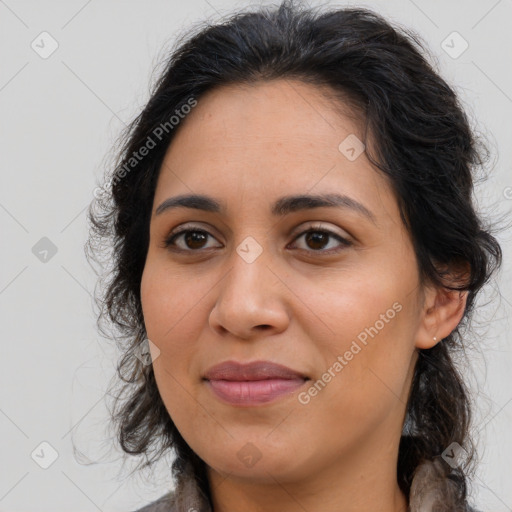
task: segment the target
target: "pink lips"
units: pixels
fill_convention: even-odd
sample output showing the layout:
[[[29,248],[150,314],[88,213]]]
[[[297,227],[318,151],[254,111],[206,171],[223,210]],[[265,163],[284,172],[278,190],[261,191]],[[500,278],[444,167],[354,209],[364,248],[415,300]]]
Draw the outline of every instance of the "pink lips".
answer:
[[[203,375],[210,388],[220,399],[233,405],[248,406],[269,402],[294,391],[305,383],[308,377],[287,367],[268,361],[257,361],[246,364],[241,364],[234,361],[228,361],[212,367]]]

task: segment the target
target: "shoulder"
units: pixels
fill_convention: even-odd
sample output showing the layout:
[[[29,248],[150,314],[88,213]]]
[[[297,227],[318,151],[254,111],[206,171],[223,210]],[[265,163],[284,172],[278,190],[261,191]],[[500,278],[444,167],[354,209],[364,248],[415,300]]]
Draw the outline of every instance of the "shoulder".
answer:
[[[175,510],[173,503],[174,493],[171,491],[145,506],[141,508],[132,512],[174,512]]]
[[[145,506],[132,512],[175,512],[174,501],[174,493],[175,492],[171,491]],[[466,512],[484,512],[467,505],[467,506]]]

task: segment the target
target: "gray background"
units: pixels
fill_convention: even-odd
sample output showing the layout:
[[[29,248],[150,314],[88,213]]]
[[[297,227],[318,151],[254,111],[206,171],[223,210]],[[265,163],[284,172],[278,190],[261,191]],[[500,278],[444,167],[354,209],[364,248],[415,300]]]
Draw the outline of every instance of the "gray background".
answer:
[[[0,215],[2,246],[0,273],[0,302],[2,343],[0,401],[0,511],[130,511],[166,492],[171,478],[165,463],[158,466],[154,480],[118,477],[121,461],[106,430],[108,414],[103,396],[116,362],[115,348],[97,334],[91,296],[95,278],[84,257],[83,247],[87,234],[85,211],[101,178],[114,139],[145,103],[153,70],[177,35],[205,17],[214,21],[231,10],[248,6],[250,2],[222,0],[152,1],[73,0],[65,2],[0,0],[0,98],[1,162]],[[495,157],[492,177],[477,189],[479,204],[486,213],[496,215],[511,211],[512,194],[510,122],[512,111],[511,30],[512,0],[461,1],[389,0],[350,4],[370,7],[421,34],[430,46],[442,75],[457,89],[473,121],[488,138]],[[482,460],[471,492],[481,510],[512,511],[511,441],[512,407],[510,322],[512,297],[509,232],[498,235],[505,249],[505,265],[499,278],[488,286],[486,296],[492,303],[478,308],[479,351],[471,356],[475,364],[469,380],[478,387],[476,427],[480,432],[479,444]],[[51,49],[51,38],[39,35],[46,30],[59,45],[54,53],[44,59],[40,53]],[[456,30],[470,46],[459,56],[464,40],[450,34]],[[59,455],[46,470],[39,465],[51,462],[52,448]],[[330,5],[350,5],[331,1]]]

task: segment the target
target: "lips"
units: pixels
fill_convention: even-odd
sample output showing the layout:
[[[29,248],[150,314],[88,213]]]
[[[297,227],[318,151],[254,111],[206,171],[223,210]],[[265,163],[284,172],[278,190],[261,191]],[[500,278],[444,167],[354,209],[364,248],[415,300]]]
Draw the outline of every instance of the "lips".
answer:
[[[257,361],[246,364],[242,364],[235,361],[227,361],[210,368],[205,374],[203,378],[211,391],[223,402],[232,406],[245,407],[263,406],[274,402],[279,399],[289,395],[304,386],[309,377],[296,370],[268,361]]]
[[[212,381],[216,380],[233,381],[257,381],[271,379],[295,380],[300,379],[308,380],[309,378],[300,372],[279,364],[268,361],[256,361],[244,364],[233,361],[227,361],[209,368],[202,378]]]

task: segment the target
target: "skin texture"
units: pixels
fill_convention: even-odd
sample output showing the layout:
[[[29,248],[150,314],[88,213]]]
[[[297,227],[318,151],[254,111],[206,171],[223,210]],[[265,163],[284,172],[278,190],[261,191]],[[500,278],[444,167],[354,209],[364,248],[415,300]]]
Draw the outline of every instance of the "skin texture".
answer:
[[[279,80],[247,86],[231,85],[208,92],[182,123],[165,157],[157,185],[150,227],[150,243],[141,285],[142,304],[148,337],[160,351],[152,350],[156,380],[166,408],[185,440],[207,465],[215,512],[243,511],[406,511],[407,503],[396,482],[397,453],[417,350],[432,346],[455,329],[464,311],[465,295],[420,285],[417,263],[410,237],[401,221],[396,199],[385,177],[369,163],[364,152],[352,162],[337,147],[350,134],[363,138],[357,117],[346,107],[346,116],[317,87],[297,81]],[[297,369],[311,378],[300,390],[267,404],[242,408],[220,402],[201,378],[210,366],[230,359],[242,362],[268,360]],[[271,205],[283,195],[341,193],[363,204],[375,216],[373,221],[352,208],[324,207],[290,213],[282,218],[271,215]],[[156,215],[156,208],[167,198],[190,193],[211,195],[227,207],[223,214],[188,208],[171,209]],[[181,253],[164,246],[170,232],[187,223],[187,228],[205,230],[211,235],[187,246],[184,235],[174,241]],[[347,363],[305,404],[297,398],[339,361],[338,355]],[[263,252],[250,264],[236,250],[248,236],[256,240]],[[361,333],[372,326],[378,330],[349,361],[344,355]],[[319,241],[309,240],[305,231],[320,224],[335,234]],[[248,465],[239,454],[254,453],[258,462]],[[350,241],[350,246],[338,242],[336,234]]]

